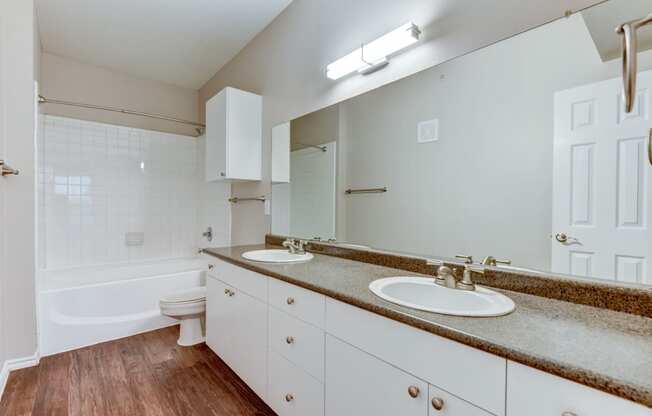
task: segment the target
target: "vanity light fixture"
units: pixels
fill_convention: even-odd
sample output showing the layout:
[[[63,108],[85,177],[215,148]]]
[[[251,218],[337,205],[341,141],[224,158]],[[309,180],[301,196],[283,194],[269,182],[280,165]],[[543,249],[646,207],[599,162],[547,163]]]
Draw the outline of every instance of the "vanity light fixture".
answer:
[[[335,80],[357,71],[358,72],[366,75],[382,68],[388,64],[388,57],[418,41],[421,33],[418,27],[413,22],[409,22],[394,30],[367,44],[363,44],[361,47],[341,58],[329,64],[326,69],[326,74],[328,78]]]

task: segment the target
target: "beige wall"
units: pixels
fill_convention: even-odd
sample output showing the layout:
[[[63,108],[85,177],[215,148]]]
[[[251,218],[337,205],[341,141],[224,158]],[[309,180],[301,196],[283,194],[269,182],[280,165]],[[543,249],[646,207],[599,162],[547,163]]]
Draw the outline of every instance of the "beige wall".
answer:
[[[41,75],[42,79],[41,94],[49,98],[122,108],[131,110],[165,115],[194,121],[198,121],[198,91],[170,85],[155,81],[144,80],[48,53],[43,53],[41,57]],[[197,135],[193,127],[161,120],[104,111],[50,104],[42,105],[44,112],[48,114],[173,133]]]
[[[321,2],[296,0],[228,64],[200,89],[199,106],[201,115],[206,101],[226,86],[233,86],[263,95],[263,167],[264,179],[259,183],[239,183],[233,185],[233,194],[239,196],[251,196],[270,193],[270,127],[373,89],[450,59],[461,54],[559,17],[569,8],[576,9],[598,3],[598,0],[540,0],[525,2],[518,0],[498,1],[493,13],[479,12],[473,0],[438,2],[430,0],[360,0],[356,1],[334,0]],[[334,82],[324,77],[325,67],[329,62],[342,56],[358,45],[358,40],[373,39],[409,20],[413,21],[425,30],[422,40],[408,52],[395,57],[387,68],[369,76],[354,76]],[[232,244],[261,242],[269,228],[270,219],[265,217],[263,207],[255,204],[243,205],[232,211]]]
[[[306,115],[291,121],[291,149],[292,151],[304,148],[308,145],[318,145],[331,142],[338,140],[339,132],[339,105],[334,105]]]
[[[0,9],[0,71],[2,75],[0,89],[0,157],[21,171],[19,176],[11,176],[0,179],[0,250],[0,364],[7,360],[30,356],[35,353],[37,347],[35,301],[35,151],[34,129],[35,123],[34,98],[34,81],[37,77],[35,51],[38,44],[35,40],[34,0],[4,0]]]

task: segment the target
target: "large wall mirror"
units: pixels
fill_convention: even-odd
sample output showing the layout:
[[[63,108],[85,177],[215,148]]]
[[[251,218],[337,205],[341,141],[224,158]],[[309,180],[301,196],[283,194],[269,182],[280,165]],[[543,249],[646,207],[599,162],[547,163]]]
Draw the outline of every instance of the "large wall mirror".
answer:
[[[452,258],[459,254],[472,255],[475,261],[507,260],[498,267],[543,271],[652,285],[652,168],[648,154],[652,122],[652,27],[639,32],[639,78],[634,110],[626,114],[623,103],[620,51],[621,39],[613,29],[619,24],[652,13],[648,0],[611,0],[601,4],[289,122],[274,128],[272,233],[308,239],[334,240],[338,243],[433,257]]]

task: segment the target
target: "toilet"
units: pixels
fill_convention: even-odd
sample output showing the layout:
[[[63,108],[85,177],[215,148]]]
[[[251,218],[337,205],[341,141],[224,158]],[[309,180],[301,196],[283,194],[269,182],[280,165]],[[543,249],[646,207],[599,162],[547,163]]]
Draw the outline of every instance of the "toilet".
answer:
[[[179,292],[161,298],[159,303],[162,314],[176,319],[180,321],[180,335],[177,343],[182,346],[190,346],[204,342],[204,321],[205,317],[206,287],[197,287],[192,289]]]

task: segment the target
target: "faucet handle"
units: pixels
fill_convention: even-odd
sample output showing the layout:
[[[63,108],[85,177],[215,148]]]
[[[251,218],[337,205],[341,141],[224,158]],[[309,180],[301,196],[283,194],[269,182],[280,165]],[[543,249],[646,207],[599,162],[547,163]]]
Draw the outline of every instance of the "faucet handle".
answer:
[[[481,265],[467,264],[464,265],[464,270],[466,271],[473,272],[481,274],[484,274],[485,272],[485,267]]]
[[[435,259],[426,259],[426,265],[433,266],[444,266],[445,264],[443,260]]]
[[[454,256],[459,259],[463,259],[466,265],[467,264],[471,264],[473,263],[473,259],[472,256],[468,255],[462,255],[458,254],[458,255]]]

